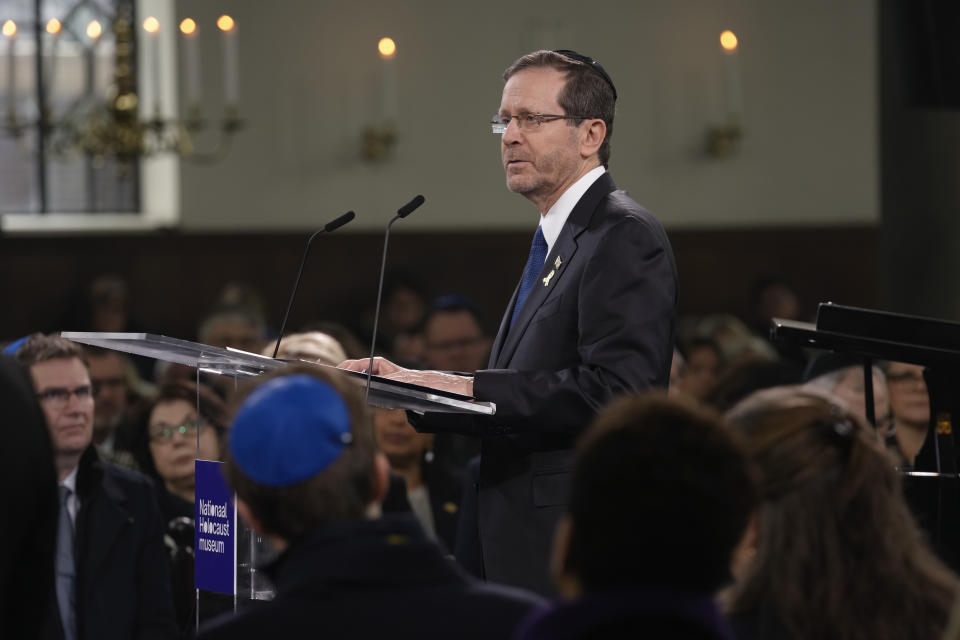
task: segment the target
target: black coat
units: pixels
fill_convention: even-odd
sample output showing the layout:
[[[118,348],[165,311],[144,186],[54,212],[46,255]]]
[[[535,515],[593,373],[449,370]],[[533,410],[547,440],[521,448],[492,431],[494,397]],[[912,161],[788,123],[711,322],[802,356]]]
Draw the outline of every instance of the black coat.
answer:
[[[178,637],[173,607],[166,549],[164,545],[160,512],[152,483],[143,476],[102,462],[91,445],[80,460],[76,490],[81,505],[75,521],[77,610],[78,640],[146,640],[174,638]],[[55,598],[52,598],[50,621],[43,638],[58,639],[63,637]]]
[[[541,602],[539,598],[518,590],[484,585],[469,578],[429,540],[413,517],[396,515],[370,521],[359,521],[328,526],[315,535],[290,547],[267,571],[277,587],[276,599],[242,612],[237,616],[215,621],[201,632],[201,640],[321,637],[325,640],[368,638],[469,639],[509,638],[518,622]]]
[[[677,292],[676,268],[671,248],[663,228],[653,216],[616,187],[607,172],[591,185],[571,212],[522,308],[509,328],[516,290],[506,311],[493,346],[488,369],[475,372],[473,393],[477,399],[496,403],[496,415],[484,418],[435,413],[413,418],[415,428],[426,431],[454,431],[482,437],[477,503],[484,576],[489,580],[551,593],[547,562],[555,526],[566,505],[572,462],[572,447],[578,435],[588,426],[599,409],[619,394],[667,385],[673,350]]]
[[[5,355],[0,355],[0,406],[2,413],[0,420],[0,481],[5,489],[0,495],[0,520],[3,524],[0,528],[0,638],[36,638],[49,609],[54,587],[54,564],[59,503],[57,491],[57,481],[48,429],[27,374],[16,361]]]
[[[611,591],[585,596],[570,602],[559,603],[535,611],[520,626],[516,636],[517,640],[608,640],[629,639],[712,640],[734,640],[733,632],[710,595],[687,594],[662,590],[638,590],[634,591]]]

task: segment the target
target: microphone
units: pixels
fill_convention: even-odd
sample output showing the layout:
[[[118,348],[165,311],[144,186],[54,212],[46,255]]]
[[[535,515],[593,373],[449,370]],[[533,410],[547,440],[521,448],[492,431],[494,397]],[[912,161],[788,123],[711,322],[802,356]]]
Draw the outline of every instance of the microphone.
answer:
[[[333,231],[343,226],[355,218],[355,214],[352,210],[327,223],[324,227],[312,233],[307,240],[303,256],[301,261],[285,314],[282,321],[279,333],[273,354],[276,359],[293,302],[299,286],[302,274],[312,241],[320,234]]]
[[[369,395],[377,334],[380,307],[383,287],[389,235],[392,225],[398,220],[406,217],[423,204],[425,200],[424,195],[416,195],[412,200],[398,209],[396,215],[386,224],[384,244],[375,310],[371,347],[366,379],[365,404]]]

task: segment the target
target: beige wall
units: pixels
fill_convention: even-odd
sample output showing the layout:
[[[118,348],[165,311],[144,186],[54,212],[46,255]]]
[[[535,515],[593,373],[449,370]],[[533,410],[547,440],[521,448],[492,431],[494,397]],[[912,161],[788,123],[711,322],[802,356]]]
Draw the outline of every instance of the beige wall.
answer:
[[[396,208],[416,193],[424,193],[428,203],[403,225],[406,230],[530,229],[537,219],[533,206],[504,188],[497,139],[486,124],[499,103],[501,70],[520,54],[540,46],[574,48],[601,61],[614,78],[620,94],[611,168],[615,180],[670,227],[874,223],[878,220],[876,9],[872,0],[639,0],[622,2],[570,0],[507,2],[304,0],[205,2],[178,0],[179,17],[192,15],[208,26],[227,8],[240,26],[242,111],[247,123],[226,160],[210,168],[186,164],[182,168],[182,225],[187,230],[282,229],[312,228],[350,208],[358,213],[353,230],[381,228]],[[722,63],[717,38],[723,28],[733,28],[739,35],[746,135],[739,154],[722,160],[709,159],[701,151],[707,124],[722,119]],[[374,46],[381,35],[390,35],[398,42],[399,142],[393,159],[376,165],[360,158],[360,132],[378,113],[380,65]],[[203,44],[205,89],[211,111],[220,109],[219,43],[209,38]]]

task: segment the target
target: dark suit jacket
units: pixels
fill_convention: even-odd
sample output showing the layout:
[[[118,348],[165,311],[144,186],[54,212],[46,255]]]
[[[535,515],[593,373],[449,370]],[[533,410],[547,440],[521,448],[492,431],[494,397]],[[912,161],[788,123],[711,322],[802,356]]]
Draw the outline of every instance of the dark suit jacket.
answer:
[[[497,403],[496,415],[488,418],[459,418],[427,413],[415,426],[428,430],[454,430],[483,437],[479,478],[478,517],[485,578],[549,593],[548,558],[554,528],[566,503],[574,441],[602,406],[621,393],[667,385],[673,348],[677,290],[675,262],[666,234],[657,220],[616,186],[607,172],[594,182],[571,212],[513,326],[508,326],[517,292],[513,294],[492,349],[490,369],[475,372],[474,394],[477,399]]]
[[[515,626],[542,601],[533,595],[514,589],[485,585],[467,577],[424,534],[413,516],[391,516],[370,520],[330,524],[308,538],[291,545],[267,571],[278,589],[274,600],[211,623],[200,632],[203,640],[232,640],[274,638],[364,639],[368,638],[467,639],[509,638]]]
[[[163,544],[161,518],[152,484],[143,476],[100,461],[92,445],[82,456],[77,477],[77,492],[81,505],[75,521],[77,612],[78,639],[84,640],[176,639],[177,633],[172,600],[166,548]],[[54,596],[46,638],[62,638],[58,607]]]
[[[11,357],[0,354],[0,405],[4,414],[0,421],[0,481],[6,489],[0,496],[0,509],[3,524],[0,528],[0,638],[36,638],[42,627],[44,618],[49,609],[54,587],[54,564],[58,515],[57,484],[52,449],[46,423],[25,370]]]

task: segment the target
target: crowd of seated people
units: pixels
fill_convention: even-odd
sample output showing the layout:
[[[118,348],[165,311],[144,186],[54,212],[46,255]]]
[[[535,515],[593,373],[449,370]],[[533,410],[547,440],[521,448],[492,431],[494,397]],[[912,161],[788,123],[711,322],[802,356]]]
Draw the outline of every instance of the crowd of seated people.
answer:
[[[39,637],[58,637],[67,625],[86,637],[140,637],[130,629],[150,629],[154,638],[193,636],[193,588],[180,560],[192,541],[194,459],[225,460],[242,516],[280,555],[267,571],[276,586],[276,601],[206,625],[203,637],[259,637],[282,624],[293,634],[322,612],[326,620],[363,618],[364,632],[434,637],[568,638],[609,637],[719,638],[744,640],[827,638],[941,638],[948,628],[960,581],[932,550],[904,498],[899,470],[910,469],[926,438],[930,412],[921,366],[881,361],[873,371],[874,424],[867,423],[862,361],[777,348],[750,324],[721,314],[681,320],[669,392],[627,395],[601,411],[578,445],[570,504],[556,537],[553,568],[559,598],[553,602],[503,586],[483,584],[466,557],[452,552],[470,542],[458,537],[475,444],[415,432],[403,410],[365,409],[352,386],[335,372],[298,362],[246,385],[212,375],[177,366],[147,371],[119,352],[80,347],[54,336],[35,336],[8,349],[35,390],[48,428],[57,480],[84,478],[73,498],[34,520],[58,523],[45,543],[54,575]],[[427,368],[466,372],[487,366],[491,335],[481,312],[463,296],[444,296],[429,303],[419,287],[399,284],[387,346]],[[122,547],[113,561],[129,565],[105,586],[88,579],[88,530],[96,530],[112,481],[137,502],[142,548]],[[272,356],[277,338],[247,292],[220,299],[198,325],[199,341]],[[253,452],[232,432],[239,426],[248,433],[276,428],[276,419],[307,420],[308,413],[275,410],[281,404],[304,408],[314,401],[347,408],[348,421],[322,427],[351,435],[352,445],[334,451],[307,436]],[[284,338],[277,357],[331,365],[367,352],[351,328],[317,321]],[[106,588],[148,593],[154,606],[132,605],[115,623],[106,620],[89,590]],[[313,445],[319,462],[305,478],[275,478],[265,471],[268,457],[307,455]],[[757,294],[757,308],[791,309],[795,301],[777,283]],[[62,553],[65,511],[76,539],[73,576]],[[359,581],[362,598],[338,591],[343,580]],[[0,630],[31,628],[5,612]],[[145,565],[140,552],[171,561]],[[56,591],[73,588],[72,603]],[[7,376],[8,391],[24,383]],[[324,492],[343,493],[337,500],[323,499]]]

